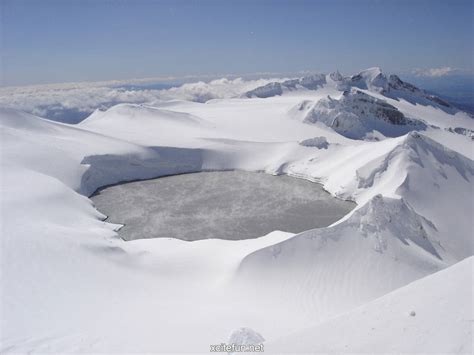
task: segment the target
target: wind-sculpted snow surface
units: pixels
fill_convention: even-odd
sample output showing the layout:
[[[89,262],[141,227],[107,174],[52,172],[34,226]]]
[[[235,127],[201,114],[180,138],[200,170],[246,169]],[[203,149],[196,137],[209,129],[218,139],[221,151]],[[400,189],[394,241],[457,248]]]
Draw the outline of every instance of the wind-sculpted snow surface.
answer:
[[[265,344],[265,351],[271,353],[430,353],[457,354],[471,354],[473,350],[472,338],[473,332],[469,316],[473,314],[472,295],[472,273],[474,261],[471,257],[460,263],[403,287],[363,306],[333,319]],[[433,327],[434,322],[437,326]]]
[[[277,80],[246,82],[213,82],[214,99],[203,103],[159,97],[135,100],[96,113],[78,125],[58,123],[12,109],[0,109],[1,151],[1,285],[0,352],[167,352],[209,352],[209,345],[227,342],[232,331],[243,328],[264,336],[268,352],[290,351],[469,352],[472,335],[467,328],[472,315],[468,260],[457,264],[473,254],[473,198],[474,183],[473,142],[467,135],[455,133],[474,131],[473,118],[388,77],[373,68],[349,78],[337,73],[284,85],[281,95],[258,98],[241,97],[244,93]],[[297,235],[276,231],[256,239],[230,241],[213,239],[188,242],[168,237],[125,242],[116,236],[117,225],[108,223],[87,197],[99,187],[124,181],[195,171],[235,169],[285,174],[319,182],[332,195],[357,202],[357,208],[329,227],[306,231]],[[329,120],[336,111],[350,118],[346,132],[338,131]],[[311,125],[302,121],[316,105],[322,112]],[[191,91],[207,100],[198,82]],[[83,90],[72,107],[84,98]],[[359,139],[348,139],[352,131]],[[65,100],[60,94],[54,100]]]
[[[349,310],[406,284],[448,266],[440,257],[438,251],[441,247],[433,237],[435,228],[433,224],[415,212],[404,200],[387,198],[378,195],[352,214],[350,218],[333,227],[308,231],[282,242],[257,251],[245,258],[240,265],[235,282],[252,285],[252,292],[268,295],[275,294],[283,295],[315,315],[315,323],[339,312]]]

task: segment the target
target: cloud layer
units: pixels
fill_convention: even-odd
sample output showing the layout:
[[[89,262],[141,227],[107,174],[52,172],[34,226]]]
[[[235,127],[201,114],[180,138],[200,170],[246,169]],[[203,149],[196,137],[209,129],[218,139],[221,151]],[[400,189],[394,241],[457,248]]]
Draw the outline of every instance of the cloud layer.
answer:
[[[218,99],[238,96],[245,92],[266,84],[271,81],[276,81],[284,79],[270,79],[244,80],[240,78],[231,80],[225,78],[207,82],[200,82],[184,84],[178,87],[162,90],[151,89],[135,90],[127,89],[124,82],[116,82],[57,84],[4,88],[0,88],[0,106],[22,110],[45,118],[68,123],[76,123],[81,121],[96,109],[105,109],[120,103],[151,103],[163,100],[178,99],[200,102],[205,102],[211,99]]]
[[[440,77],[445,76],[451,74],[457,70],[455,68],[447,67],[441,67],[439,68],[418,69],[416,69],[412,72],[417,76],[424,77]]]

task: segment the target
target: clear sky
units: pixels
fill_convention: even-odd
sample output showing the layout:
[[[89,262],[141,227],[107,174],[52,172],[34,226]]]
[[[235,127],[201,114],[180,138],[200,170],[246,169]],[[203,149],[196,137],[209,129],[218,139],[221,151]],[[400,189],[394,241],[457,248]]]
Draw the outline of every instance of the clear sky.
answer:
[[[125,0],[1,0],[1,85],[17,85],[56,82],[87,81],[185,75],[265,72],[330,71],[338,69],[347,74],[372,66],[380,66],[384,71],[397,72],[443,67],[473,71],[473,0],[402,0],[398,1],[378,0],[284,0],[252,0],[247,1],[205,0],[195,1]]]

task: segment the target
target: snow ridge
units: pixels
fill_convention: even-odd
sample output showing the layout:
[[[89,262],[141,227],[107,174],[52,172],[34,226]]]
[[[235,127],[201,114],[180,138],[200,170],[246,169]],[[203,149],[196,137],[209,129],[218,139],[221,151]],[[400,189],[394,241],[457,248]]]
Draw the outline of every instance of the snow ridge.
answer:
[[[405,166],[405,170],[408,172],[407,166],[413,164],[420,168],[428,168],[434,173],[439,174],[442,178],[447,179],[446,167],[454,168],[464,180],[470,182],[474,174],[474,162],[458,153],[451,150],[445,147],[428,137],[416,132],[411,132],[392,150],[381,159],[378,159],[379,162],[377,166],[370,164],[370,169],[362,168],[357,170],[358,189],[365,189],[374,186],[376,178],[380,177],[393,163],[397,159],[401,160]],[[427,155],[430,159],[425,159]],[[364,171],[369,171],[368,175]],[[404,181],[408,181],[406,177]]]
[[[425,129],[426,125],[419,121],[412,120],[407,118],[395,107],[382,100],[375,98],[356,89],[353,88],[349,91],[345,91],[340,100],[336,100],[329,97],[319,100],[307,113],[303,121],[307,123],[312,123],[321,122],[333,129],[337,132],[349,138],[356,139],[362,139],[366,138],[377,131],[385,136],[392,137],[403,135],[410,131],[417,129]]]
[[[265,98],[282,95],[286,92],[303,88],[309,90],[317,90],[328,84],[334,85],[335,88],[341,91],[351,91],[351,88],[356,88],[383,95],[388,98],[392,98],[398,100],[402,98],[414,103],[417,102],[427,105],[432,105],[452,113],[459,111],[448,102],[417,87],[409,83],[402,81],[397,75],[393,75],[386,76],[379,67],[374,67],[362,71],[357,74],[350,76],[344,76],[337,71],[333,72],[328,75],[322,74],[316,74],[297,79],[293,79],[281,82],[271,82],[263,86],[258,87],[243,94],[243,96],[249,98],[254,97]]]
[[[281,82],[271,82],[264,86],[258,87],[252,90],[246,92],[243,96],[249,98],[256,97],[261,98],[265,98],[282,95],[284,92],[296,90],[302,88],[310,90],[316,90],[326,84],[326,75],[322,74],[312,74],[314,75],[307,76],[300,78],[296,79],[292,79]]]
[[[314,321],[319,322],[367,302],[410,282],[444,268],[448,265],[441,257],[438,251],[440,247],[433,235],[435,228],[427,219],[420,215],[403,199],[390,198],[377,195],[355,212],[346,220],[332,227],[307,231],[277,244],[266,247],[252,253],[244,258],[240,264],[234,282],[250,286],[256,294],[266,295],[279,294],[290,300],[295,310],[305,309],[308,313],[316,315]]]

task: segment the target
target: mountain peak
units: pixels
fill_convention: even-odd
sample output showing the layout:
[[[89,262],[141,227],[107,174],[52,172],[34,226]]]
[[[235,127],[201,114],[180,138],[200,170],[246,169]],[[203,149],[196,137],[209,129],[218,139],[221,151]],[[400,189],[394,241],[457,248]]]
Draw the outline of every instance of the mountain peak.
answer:
[[[362,71],[355,75],[351,76],[350,82],[351,86],[354,86],[362,89],[366,89],[373,90],[378,92],[382,92],[388,88],[388,82],[387,77],[383,74],[381,69],[378,67],[374,67]]]
[[[338,82],[342,81],[344,79],[343,75],[338,71],[340,70],[336,70],[336,71],[330,73],[329,76],[333,81]]]
[[[382,71],[380,67],[372,67],[361,71],[358,75],[362,75],[367,77],[371,77],[374,78],[379,75],[382,74]]]

